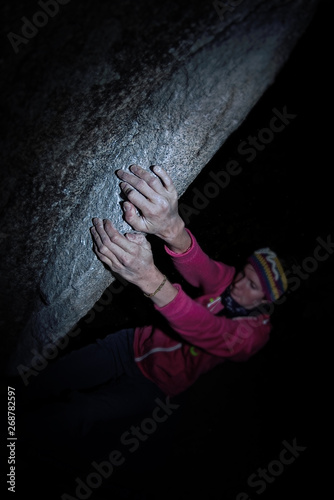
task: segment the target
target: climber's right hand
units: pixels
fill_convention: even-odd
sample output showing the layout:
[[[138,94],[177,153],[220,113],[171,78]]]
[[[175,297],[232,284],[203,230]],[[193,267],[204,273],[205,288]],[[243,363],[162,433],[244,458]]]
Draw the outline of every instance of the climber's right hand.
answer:
[[[178,196],[172,180],[165,170],[158,166],[153,166],[153,173],[135,165],[129,167],[130,172],[119,170],[115,173],[122,181],[120,186],[127,199],[123,204],[124,216],[125,220],[134,230],[142,232],[156,235],[166,241],[168,241],[176,235],[185,226],[178,212]]]

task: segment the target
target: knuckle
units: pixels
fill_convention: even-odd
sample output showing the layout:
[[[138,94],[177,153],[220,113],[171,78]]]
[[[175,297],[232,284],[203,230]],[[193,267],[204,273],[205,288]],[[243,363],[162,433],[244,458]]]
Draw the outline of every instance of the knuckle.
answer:
[[[129,254],[125,254],[127,255],[123,256],[122,260],[122,264],[125,266],[131,266],[131,265],[133,261],[133,259],[131,255]]]
[[[131,200],[131,199],[135,193],[134,189],[130,187],[128,188],[124,191],[124,192],[127,198]]]
[[[175,191],[175,195],[171,197],[171,205],[173,206],[177,206],[178,204],[178,196],[176,192]]]
[[[136,188],[139,190],[143,189],[146,185],[147,184],[146,181],[142,180],[144,179],[139,179],[136,183]]]
[[[160,184],[160,182],[158,178],[154,176],[150,175],[150,177],[148,179],[147,184],[151,187],[158,186],[156,185]]]
[[[118,242],[120,238],[119,239],[119,234],[115,233],[113,235],[112,233],[109,237],[112,242],[116,243]]]
[[[108,247],[106,245],[102,244],[99,249],[99,251],[100,253],[105,255],[108,251]]]
[[[146,237],[143,235],[141,235],[141,237],[138,242],[140,245],[146,245],[144,244],[148,243]]]
[[[165,198],[161,198],[161,200],[159,202],[160,208],[163,209],[167,209],[169,207],[169,203],[167,199]]]

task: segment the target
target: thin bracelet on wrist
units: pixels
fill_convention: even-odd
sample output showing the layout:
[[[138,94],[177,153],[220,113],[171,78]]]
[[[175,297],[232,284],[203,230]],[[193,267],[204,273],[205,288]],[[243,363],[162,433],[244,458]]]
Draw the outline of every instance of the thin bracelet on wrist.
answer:
[[[163,275],[163,280],[162,282],[158,287],[153,293],[149,294],[144,293],[144,296],[148,297],[152,297],[156,295],[162,288],[166,282],[167,280],[167,279],[166,275]]]

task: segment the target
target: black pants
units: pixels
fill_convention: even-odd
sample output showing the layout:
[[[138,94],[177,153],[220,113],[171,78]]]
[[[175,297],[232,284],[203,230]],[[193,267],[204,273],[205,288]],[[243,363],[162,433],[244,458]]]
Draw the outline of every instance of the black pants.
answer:
[[[166,395],[153,383],[142,375],[134,360],[133,345],[134,329],[128,329],[109,335],[103,339],[69,354],[51,364],[32,381],[27,388],[30,403],[27,411],[22,413],[20,422],[18,426],[21,442],[29,443],[44,456],[60,458],[63,463],[89,463],[92,457],[97,460],[114,447],[122,446],[121,438],[129,429],[133,428],[145,418],[150,418],[153,410],[163,424],[163,409],[166,402]],[[135,448],[135,439],[130,450],[130,444],[127,449],[131,451]],[[148,433],[152,431],[147,423]],[[131,430],[128,441],[130,442]]]

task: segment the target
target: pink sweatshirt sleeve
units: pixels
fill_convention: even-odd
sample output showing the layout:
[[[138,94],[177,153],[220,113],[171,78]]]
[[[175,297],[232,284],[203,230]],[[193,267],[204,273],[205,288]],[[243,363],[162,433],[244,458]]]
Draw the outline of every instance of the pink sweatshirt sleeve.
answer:
[[[213,260],[201,249],[196,239],[188,229],[186,229],[191,238],[192,243],[190,247],[185,253],[177,254],[173,252],[165,246],[166,252],[171,256],[175,267],[182,276],[192,285],[201,289],[204,294],[220,294],[231,282],[235,272],[235,268]]]
[[[172,328],[187,342],[202,349],[211,354],[218,356],[231,358],[239,355],[239,360],[245,360],[261,347],[267,337],[268,327],[263,325],[263,318],[257,317],[244,321],[229,319],[223,316],[216,316],[209,311],[204,306],[192,299],[184,292],[179,284],[173,284],[178,290],[176,297],[169,303],[162,307],[154,306],[167,320]]]

